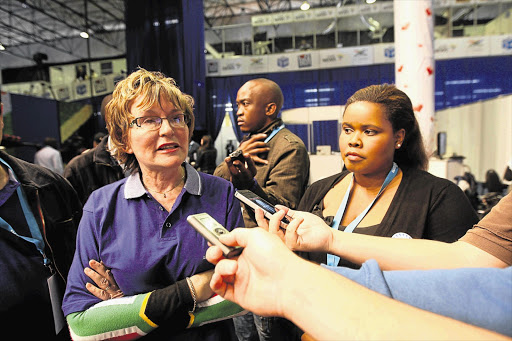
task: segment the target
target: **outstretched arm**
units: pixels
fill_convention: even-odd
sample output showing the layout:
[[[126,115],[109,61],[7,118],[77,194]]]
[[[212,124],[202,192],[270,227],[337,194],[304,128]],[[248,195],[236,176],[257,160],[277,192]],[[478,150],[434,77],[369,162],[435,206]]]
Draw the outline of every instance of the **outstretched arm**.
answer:
[[[383,270],[435,269],[469,267],[507,267],[506,263],[492,255],[468,243],[461,241],[450,243],[421,239],[397,239],[342,232],[331,228],[320,218],[310,213],[290,210],[282,206],[278,206],[281,210],[274,215],[270,221],[268,227],[270,232],[280,235],[282,239],[291,250],[309,252],[313,251],[324,252],[337,255],[354,263],[361,264],[370,259],[376,259]],[[286,213],[294,218],[287,228],[286,234],[279,230],[279,221]],[[260,226],[266,227],[267,223],[263,220],[258,220]]]
[[[260,229],[238,229],[220,237],[224,243],[231,246],[240,245],[245,249],[237,259],[223,259],[220,250],[216,247],[211,247],[207,252],[207,259],[213,263],[217,263],[211,284],[215,292],[257,314],[264,316],[282,316],[292,321],[313,337],[320,340],[329,339],[407,339],[507,339],[501,335],[445,317],[421,310],[389,298],[365,288],[343,277],[300,258],[288,250],[278,238]]]

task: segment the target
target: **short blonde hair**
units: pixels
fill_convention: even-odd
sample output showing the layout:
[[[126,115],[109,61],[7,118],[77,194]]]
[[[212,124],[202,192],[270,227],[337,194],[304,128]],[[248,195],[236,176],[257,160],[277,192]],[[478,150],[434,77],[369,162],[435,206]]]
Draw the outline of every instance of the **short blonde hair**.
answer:
[[[140,169],[136,157],[132,154],[127,153],[129,145],[128,140],[128,134],[130,123],[135,117],[132,116],[129,110],[134,100],[141,96],[145,97],[140,104],[141,109],[145,110],[160,102],[161,96],[163,96],[188,117],[187,124],[189,131],[189,141],[192,136],[194,127],[195,119],[193,112],[194,101],[192,96],[186,94],[181,91],[176,84],[175,80],[166,76],[160,72],[152,71],[148,71],[140,67],[139,69],[117,84],[113,93],[112,98],[106,106],[105,119],[110,137],[113,147],[113,156],[128,170],[132,171]]]

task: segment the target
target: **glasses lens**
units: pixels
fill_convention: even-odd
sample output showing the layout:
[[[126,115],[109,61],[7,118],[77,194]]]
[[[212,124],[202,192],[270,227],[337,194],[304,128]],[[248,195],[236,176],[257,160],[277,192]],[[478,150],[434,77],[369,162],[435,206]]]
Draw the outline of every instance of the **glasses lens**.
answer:
[[[138,119],[141,127],[146,130],[157,130],[161,126],[162,120],[160,117],[143,117]]]
[[[185,115],[183,114],[179,114],[168,118],[170,124],[174,127],[184,127],[186,124]]]

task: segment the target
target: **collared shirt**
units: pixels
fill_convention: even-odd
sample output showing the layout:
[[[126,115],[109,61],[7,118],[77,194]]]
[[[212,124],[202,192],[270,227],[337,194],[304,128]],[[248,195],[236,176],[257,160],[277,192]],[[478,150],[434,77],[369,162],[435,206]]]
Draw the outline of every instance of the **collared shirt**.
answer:
[[[137,172],[126,178],[101,188],[92,193],[85,206],[77,237],[77,249],[70,271],[63,305],[64,315],[85,310],[100,301],[86,290],[85,283],[90,280],[83,272],[90,259],[101,260],[110,268],[121,290],[128,296],[149,291],[170,285],[186,277],[213,268],[204,258],[208,244],[186,221],[187,215],[205,212],[209,214],[228,230],[244,225],[238,200],[234,200],[234,188],[230,183],[222,179],[198,172],[185,162],[185,168],[187,176],[185,185],[169,213],[146,191]]]

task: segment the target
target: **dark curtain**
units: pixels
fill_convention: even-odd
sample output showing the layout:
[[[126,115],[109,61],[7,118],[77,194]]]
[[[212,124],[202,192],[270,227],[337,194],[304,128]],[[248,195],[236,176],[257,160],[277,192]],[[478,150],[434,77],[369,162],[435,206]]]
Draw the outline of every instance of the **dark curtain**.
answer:
[[[204,129],[206,121],[205,63],[204,56],[204,24],[202,0],[181,0],[177,1],[157,0],[125,0],[127,67],[129,73],[135,71],[139,66],[152,71],[161,71],[166,75],[175,79],[181,90],[193,96],[195,100],[196,129]]]

